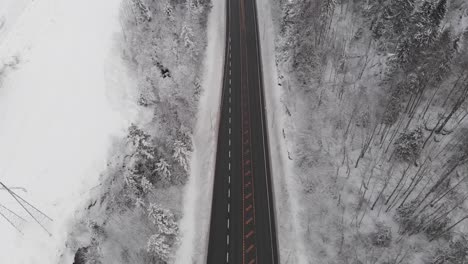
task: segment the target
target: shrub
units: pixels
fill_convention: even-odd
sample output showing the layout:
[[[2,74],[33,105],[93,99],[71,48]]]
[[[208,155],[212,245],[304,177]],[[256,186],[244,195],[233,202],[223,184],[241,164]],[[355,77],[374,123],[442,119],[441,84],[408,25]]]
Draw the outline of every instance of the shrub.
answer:
[[[396,221],[400,226],[399,233],[403,234],[411,232],[411,233],[415,233],[418,226],[419,226],[420,222],[419,218],[413,216],[414,212],[416,211],[418,202],[415,200],[411,202],[401,206],[396,209],[396,212],[394,217]]]
[[[398,160],[408,162],[414,162],[418,159],[422,149],[423,141],[423,133],[421,128],[417,128],[414,130],[406,133],[402,133],[395,143],[395,156]]]
[[[450,220],[448,217],[445,217],[441,219],[440,220],[431,222],[424,230],[424,232],[429,238],[433,238],[438,236],[440,234],[446,229],[448,224],[449,224]]]
[[[371,241],[374,246],[381,247],[389,247],[392,241],[392,235],[391,228],[381,223],[377,223],[377,230],[370,235]]]
[[[147,245],[147,250],[148,252],[157,256],[164,260],[168,260],[171,248],[170,243],[165,235],[161,234],[155,234],[149,238]]]
[[[468,262],[468,240],[463,236],[454,241],[451,241],[449,247],[444,249],[439,249],[431,259],[430,264],[464,264]]]
[[[92,246],[88,246],[90,247],[83,247],[79,248],[75,254],[74,260],[73,264],[102,264],[102,263],[99,259],[99,254],[96,247]]]

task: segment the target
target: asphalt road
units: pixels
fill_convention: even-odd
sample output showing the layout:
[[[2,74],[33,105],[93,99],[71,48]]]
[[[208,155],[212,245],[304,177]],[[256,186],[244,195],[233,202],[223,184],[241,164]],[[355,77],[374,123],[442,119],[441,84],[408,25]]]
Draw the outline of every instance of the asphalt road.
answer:
[[[262,74],[256,5],[255,0],[227,0],[227,28],[225,61],[221,109],[221,118],[219,130],[210,231],[210,237],[207,260],[208,264],[234,263],[251,264],[255,263],[266,264],[278,264],[278,256],[272,184],[270,173],[269,155]]]

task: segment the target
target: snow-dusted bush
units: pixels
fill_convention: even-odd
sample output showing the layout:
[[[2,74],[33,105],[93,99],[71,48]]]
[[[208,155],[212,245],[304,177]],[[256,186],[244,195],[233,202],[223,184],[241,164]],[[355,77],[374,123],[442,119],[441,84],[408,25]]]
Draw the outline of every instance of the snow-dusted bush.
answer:
[[[169,258],[170,253],[171,249],[171,246],[168,240],[167,236],[166,236],[162,234],[155,234],[150,237],[147,243],[147,252],[148,252],[157,256],[164,260],[168,260]]]
[[[150,204],[148,211],[148,216],[151,222],[155,225],[159,232],[150,237],[147,243],[147,251],[152,254],[154,254],[164,260],[167,260],[171,249],[177,240],[177,236],[179,231],[177,223],[175,217],[170,210],[162,208],[160,205],[154,204]]]
[[[416,128],[416,129],[406,133],[402,133],[395,143],[395,157],[399,160],[407,162],[414,162],[418,159],[421,152],[422,147],[423,143],[423,133],[421,128]]]
[[[468,242],[465,236],[462,236],[451,242],[448,247],[437,250],[433,257],[428,263],[433,264],[463,264],[468,263]]]
[[[416,218],[414,214],[417,208],[418,202],[419,201],[414,201],[404,204],[396,209],[396,213],[394,217],[396,221],[400,225],[399,234],[403,234],[411,232],[415,232],[420,223],[420,219]]]
[[[185,171],[188,171],[189,170],[188,166],[189,167],[190,154],[188,149],[185,143],[179,140],[176,140],[174,144],[174,149],[173,158],[178,161],[179,164],[183,167]]]
[[[150,181],[145,177],[142,177],[140,184],[142,188],[144,193],[148,193],[149,192],[154,188]]]
[[[430,239],[435,238],[441,234],[445,232],[446,229],[450,222],[450,220],[449,218],[445,216],[435,221],[431,221],[424,230],[424,232]],[[449,236],[448,232],[447,235],[448,236]]]
[[[85,247],[79,248],[75,254],[74,260],[73,264],[101,264],[103,263],[99,260],[100,256],[100,255],[96,247],[94,246],[88,246],[90,247]]]
[[[395,124],[398,119],[400,115],[401,109],[401,98],[398,94],[393,94],[390,99],[385,109],[385,111],[382,119],[382,123],[388,126]]]
[[[156,164],[156,168],[155,171],[159,173],[161,176],[161,178],[167,181],[170,178],[171,174],[170,168],[171,166],[167,163],[165,159],[161,158]]]
[[[91,220],[87,222],[87,226],[90,231],[92,239],[97,241],[102,240],[106,238],[106,234],[104,228],[100,225],[94,221]]]
[[[381,247],[389,247],[392,241],[392,233],[391,228],[381,223],[377,223],[377,230],[374,232],[370,234],[371,242],[374,246]]]
[[[156,204],[150,204],[149,208],[148,209],[148,216],[151,222],[158,228],[159,232],[160,232],[167,235],[177,235],[178,233],[178,226],[175,217],[170,210],[162,208],[162,207]]]

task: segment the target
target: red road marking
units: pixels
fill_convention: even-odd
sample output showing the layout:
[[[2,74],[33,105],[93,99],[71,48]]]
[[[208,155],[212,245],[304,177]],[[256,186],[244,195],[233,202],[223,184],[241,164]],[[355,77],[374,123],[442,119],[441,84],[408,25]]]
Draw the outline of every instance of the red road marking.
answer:
[[[250,125],[251,123],[250,108],[249,81],[247,56],[248,56],[246,44],[247,43],[246,34],[245,1],[246,0],[240,0],[240,44],[241,52],[240,57],[241,61],[240,65],[241,69],[240,73],[241,83],[241,118],[242,142],[241,146],[242,150],[242,186],[243,184],[242,192],[243,202],[242,200],[243,216],[243,221],[245,221],[242,227],[243,236],[242,247],[243,250],[242,255],[243,255],[242,262],[244,264],[250,264],[255,263],[257,258],[255,246],[255,240],[247,242],[249,246],[246,252],[246,240],[245,242],[247,225],[253,224],[255,227],[255,204],[254,185],[252,181],[254,176],[252,172],[252,155],[250,150],[251,146],[251,132]],[[247,234],[247,238],[253,235],[254,231],[249,228],[250,232]],[[249,213],[249,218],[246,222],[246,213],[251,210],[253,210],[252,214]],[[245,203],[247,198],[250,202]],[[245,253],[249,253],[248,257]]]
[[[250,232],[246,234],[246,238],[248,238],[254,234],[254,232],[252,229]]]
[[[247,253],[248,253],[253,249],[256,247],[254,245],[250,245],[248,249],[247,248]]]

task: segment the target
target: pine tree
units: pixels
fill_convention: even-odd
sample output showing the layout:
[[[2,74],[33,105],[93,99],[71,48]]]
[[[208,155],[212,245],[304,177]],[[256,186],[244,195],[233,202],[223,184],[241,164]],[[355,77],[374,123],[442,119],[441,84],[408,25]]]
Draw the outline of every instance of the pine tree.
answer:
[[[166,159],[161,158],[157,164],[156,162],[156,167],[155,171],[157,171],[162,177],[162,179],[166,180],[170,180],[169,179],[171,175],[170,167],[172,167],[164,160]]]
[[[175,217],[170,210],[162,208],[162,207],[156,204],[151,203],[148,209],[148,216],[150,220],[158,229],[160,233],[167,235],[172,235],[174,236],[178,234],[178,226],[176,222]]]
[[[188,150],[186,144],[179,140],[176,140],[174,144],[174,152],[173,156],[184,169],[186,171],[188,171],[189,167],[188,163],[189,165],[190,154]]]

